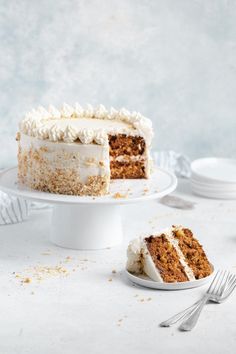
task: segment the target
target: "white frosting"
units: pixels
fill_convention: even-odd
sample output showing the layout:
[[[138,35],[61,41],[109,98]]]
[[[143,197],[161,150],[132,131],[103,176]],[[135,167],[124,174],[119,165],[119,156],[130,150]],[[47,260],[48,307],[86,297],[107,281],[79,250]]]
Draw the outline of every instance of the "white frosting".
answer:
[[[66,169],[68,168],[73,169],[77,172],[78,180],[82,183],[86,183],[88,178],[91,176],[106,176],[109,178],[110,174],[109,159],[109,152],[107,147],[101,145],[93,144],[69,143],[65,145],[62,141],[56,144],[52,142],[54,138],[53,135],[49,137],[51,141],[47,140],[40,140],[27,135],[21,134],[20,144],[21,150],[27,152],[31,149],[39,151],[42,149],[45,164],[53,171]],[[31,179],[30,167],[27,171],[27,179]]]
[[[61,115],[60,111],[56,109],[53,105],[49,105],[49,109],[48,110],[50,114],[51,117],[54,118],[60,118],[61,116]]]
[[[126,266],[129,271],[136,274],[141,274],[143,269],[143,265],[141,261],[142,256],[141,255],[142,245],[143,247],[144,241],[140,238],[139,238],[131,241],[128,246],[127,253],[127,264]]]
[[[113,134],[118,133],[144,137],[147,146],[150,146],[153,135],[152,122],[147,118],[136,112],[130,112],[124,108],[118,111],[112,107],[109,112],[102,104],[95,108],[90,105],[83,109],[77,102],[74,107],[64,103],[62,108],[59,112],[54,106],[50,105],[48,110],[41,107],[26,114],[25,118],[20,122],[20,131],[24,134],[42,139],[48,139],[51,141],[59,141],[72,142],[78,139],[84,144],[89,144],[93,142],[102,145],[108,145],[108,134]]]
[[[140,274],[144,273],[146,274],[152,279],[159,282],[163,282],[163,280],[160,274],[160,273],[156,267],[148,250],[145,242],[142,238],[138,238],[131,241],[128,247],[127,252],[127,264],[126,266],[128,271],[129,271],[136,274]]]
[[[64,103],[61,110],[61,117],[64,118],[69,118],[73,115],[74,111],[74,108],[71,106],[65,103]]]
[[[141,238],[131,241],[127,250],[127,264],[126,266],[128,271],[132,273],[139,274],[145,273],[153,280],[159,282],[163,282],[163,280],[160,273],[156,267],[146,245],[145,240]],[[179,257],[179,260],[182,265],[187,276],[190,281],[195,280],[194,274],[192,270],[188,265],[182,252],[178,244],[178,240],[174,238],[173,233],[173,228],[169,229],[165,229],[154,237],[160,237],[163,233],[168,240],[175,249]]]
[[[145,156],[141,155],[131,156],[121,155],[116,157],[110,156],[110,161],[124,162],[128,162],[130,161],[134,162],[139,161],[145,161]]]

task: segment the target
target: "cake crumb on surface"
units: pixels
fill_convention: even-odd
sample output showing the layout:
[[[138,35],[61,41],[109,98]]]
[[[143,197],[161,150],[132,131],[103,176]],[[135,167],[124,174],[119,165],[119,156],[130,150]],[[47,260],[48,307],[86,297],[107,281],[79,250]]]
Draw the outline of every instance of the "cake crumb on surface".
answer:
[[[109,278],[108,281],[111,282],[114,280],[111,278]]]
[[[113,198],[117,199],[122,198],[127,198],[127,194],[122,194],[118,192],[114,194],[113,197]]]
[[[31,283],[31,279],[28,277],[25,278],[21,281],[24,283]]]
[[[113,274],[116,274],[117,272],[114,268],[112,271]]]

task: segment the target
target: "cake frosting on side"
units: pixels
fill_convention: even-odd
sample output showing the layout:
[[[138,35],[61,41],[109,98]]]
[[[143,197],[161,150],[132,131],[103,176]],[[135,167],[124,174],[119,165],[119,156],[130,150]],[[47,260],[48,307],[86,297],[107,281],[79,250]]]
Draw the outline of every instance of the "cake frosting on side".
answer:
[[[64,104],[60,111],[50,104],[48,110],[41,107],[28,113],[20,123],[19,132],[17,136],[18,144],[18,182],[31,188],[54,193],[77,195],[105,195],[109,190],[110,179],[123,178],[148,178],[150,171],[150,147],[153,135],[151,120],[144,117],[139,113],[126,111],[126,109],[116,110],[112,107],[109,111],[102,105],[94,109],[90,104],[85,109],[76,103],[74,107]]]
[[[202,247],[194,236],[191,230],[180,226],[175,226],[171,228],[163,231],[157,235],[152,235],[143,239],[142,238],[134,240],[129,244],[127,252],[127,270],[135,274],[146,274],[153,280],[159,282],[179,282],[190,281],[208,276],[212,273],[212,268]]]

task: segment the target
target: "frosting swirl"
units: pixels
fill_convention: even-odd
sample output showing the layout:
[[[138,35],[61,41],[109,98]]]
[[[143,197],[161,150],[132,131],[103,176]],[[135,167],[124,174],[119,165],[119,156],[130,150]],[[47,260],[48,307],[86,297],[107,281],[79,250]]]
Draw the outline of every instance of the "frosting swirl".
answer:
[[[93,128],[93,122],[89,128],[76,128],[69,122],[86,119],[108,120],[111,122],[123,122],[123,126],[118,128],[108,122],[109,134],[115,133],[126,134],[127,130],[131,135],[139,135],[145,138],[146,144],[150,146],[153,135],[152,124],[151,120],[150,120],[139,113],[135,111],[131,112],[124,108],[117,110],[112,107],[108,110],[102,105],[100,105],[96,108],[89,104],[84,108],[77,102],[74,107],[64,103],[60,111],[52,105],[49,106],[48,110],[41,106],[36,110],[34,109],[30,112],[28,112],[20,123],[20,131],[25,134],[36,137],[40,139],[48,139],[51,141],[59,141],[72,142],[78,139],[84,144],[89,144],[93,142],[103,145],[108,144],[108,133],[107,129],[101,129]],[[57,124],[57,120],[66,122],[62,128],[60,124]],[[49,124],[46,122],[51,122],[55,120],[55,124]]]

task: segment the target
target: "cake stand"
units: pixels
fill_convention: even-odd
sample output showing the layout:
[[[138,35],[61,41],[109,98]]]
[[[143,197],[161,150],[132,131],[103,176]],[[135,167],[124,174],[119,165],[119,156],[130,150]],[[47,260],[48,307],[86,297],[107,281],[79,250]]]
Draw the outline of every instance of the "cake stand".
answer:
[[[15,167],[4,171],[0,175],[0,189],[6,193],[34,201],[46,203],[54,205],[51,224],[50,237],[52,242],[62,247],[77,249],[101,249],[118,245],[122,242],[122,226],[120,209],[121,205],[126,204],[137,203],[160,198],[172,192],[177,187],[177,180],[175,176],[169,172],[159,168],[154,171],[149,179],[137,180],[111,180],[110,191],[108,195],[99,197],[86,197],[53,194],[34,190],[17,185],[17,168]]]

